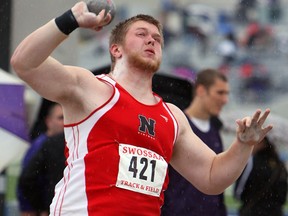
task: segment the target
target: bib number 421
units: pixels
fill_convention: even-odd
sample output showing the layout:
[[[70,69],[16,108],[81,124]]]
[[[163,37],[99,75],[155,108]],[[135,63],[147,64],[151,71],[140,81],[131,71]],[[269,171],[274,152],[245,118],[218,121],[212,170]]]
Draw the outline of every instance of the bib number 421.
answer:
[[[133,173],[133,178],[137,178],[138,177],[137,175],[139,172],[139,178],[142,180],[149,180],[152,182],[154,182],[155,175],[156,161],[157,160],[150,160],[150,162],[147,158],[141,157],[143,158],[138,158],[137,156],[133,156],[131,159],[130,163],[129,168],[128,170]],[[151,169],[148,169],[150,165]],[[151,170],[150,172],[147,170]],[[149,177],[150,179],[147,178]]]
[[[120,159],[119,162],[119,166],[116,184],[116,188],[117,187],[129,190],[140,193],[159,197],[163,186],[167,171],[168,164],[167,163],[162,156],[151,150],[127,144],[119,144],[119,155]]]

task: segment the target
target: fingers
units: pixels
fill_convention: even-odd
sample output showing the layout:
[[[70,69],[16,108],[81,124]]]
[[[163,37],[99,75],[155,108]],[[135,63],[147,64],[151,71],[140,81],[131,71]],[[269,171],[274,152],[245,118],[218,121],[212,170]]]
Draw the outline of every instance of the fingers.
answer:
[[[264,113],[260,118],[258,122],[259,125],[263,125],[267,118],[270,113],[270,109],[266,109]]]
[[[272,125],[268,125],[268,126],[262,129],[262,130],[266,137],[266,133],[267,135],[269,131],[272,130],[273,126]]]
[[[100,25],[103,26],[104,26],[108,24],[112,18],[110,13],[107,13],[105,16],[105,9],[104,9],[99,13],[98,17],[99,15]]]
[[[93,28],[97,31],[101,30],[105,25],[109,24],[109,23],[111,19],[111,16],[108,12],[105,17],[105,9],[103,9],[96,17],[95,24],[96,22],[96,26]]]
[[[109,14],[105,15],[105,9],[101,10],[99,14],[98,15],[92,12],[89,12],[89,11],[86,4],[84,2],[80,2],[76,4],[75,5],[72,9],[72,11],[80,27],[93,29],[97,31],[101,30],[105,25],[109,24],[109,23],[111,19],[111,15],[108,13]]]
[[[112,18],[111,14],[110,13],[109,11],[106,16],[104,21],[104,25],[105,25],[109,24]]]
[[[242,132],[244,131],[246,127],[250,127],[251,123],[251,117],[246,117],[242,119],[238,119],[236,122],[238,125],[240,131]]]
[[[98,19],[99,17],[99,20],[103,20],[105,17],[105,9],[101,10],[100,12],[97,16]]]
[[[246,117],[241,120],[237,120],[238,127],[237,131],[239,139],[243,142],[245,142],[249,143],[253,145],[263,139],[273,127],[272,125],[268,125],[267,127],[262,127],[266,120],[271,110],[267,109],[266,109],[262,116],[261,114],[261,110],[259,108],[254,114],[252,117]]]
[[[261,112],[263,112],[259,109],[257,109],[253,116],[252,115],[252,119],[251,117],[246,117],[242,119],[243,124],[247,127],[258,125],[262,126],[266,120],[268,116],[270,113],[270,109],[266,109],[262,116],[261,117]]]
[[[261,114],[261,110],[259,109],[257,109],[252,118],[251,122],[252,123],[248,126],[257,124],[259,118]]]

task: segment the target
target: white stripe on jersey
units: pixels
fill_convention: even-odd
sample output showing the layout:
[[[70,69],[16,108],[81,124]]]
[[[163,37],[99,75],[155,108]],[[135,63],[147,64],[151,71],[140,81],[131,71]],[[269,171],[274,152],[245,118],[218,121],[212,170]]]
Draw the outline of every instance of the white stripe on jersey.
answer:
[[[178,135],[178,124],[175,117],[174,116],[165,102],[163,102],[163,106],[167,111],[170,115],[173,121],[174,127],[174,138],[173,143],[175,144],[176,139]]]
[[[55,190],[55,195],[52,202],[50,206],[50,215],[55,216],[88,215],[87,207],[88,205],[86,193],[85,182],[85,167],[84,156],[88,153],[87,144],[87,139],[91,130],[101,117],[115,105],[118,100],[120,96],[118,89],[114,88],[115,92],[112,98],[106,105],[102,107],[94,113],[84,121],[78,124],[64,128],[66,143],[69,150],[69,154],[67,160],[68,164],[64,171],[63,177],[61,181],[56,185]],[[110,82],[113,80],[109,79],[110,80],[104,79]],[[73,195],[77,192],[77,196]]]

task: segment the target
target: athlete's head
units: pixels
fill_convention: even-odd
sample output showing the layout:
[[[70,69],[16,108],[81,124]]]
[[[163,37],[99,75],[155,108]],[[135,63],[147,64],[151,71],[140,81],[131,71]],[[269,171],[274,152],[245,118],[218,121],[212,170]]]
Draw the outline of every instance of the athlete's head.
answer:
[[[151,24],[157,29],[157,35],[155,39],[156,40],[160,43],[162,49],[164,42],[163,35],[162,26],[159,21],[154,18],[151,16],[147,15],[139,14],[123,21],[117,24],[113,30],[111,32],[109,43],[109,47],[110,47],[114,44],[124,46],[128,44],[129,46],[129,41],[126,41],[127,34],[132,25],[134,26],[135,23],[138,22],[140,23],[141,21],[144,22]],[[113,69],[115,65],[116,58],[110,53],[111,59],[111,67],[113,71]]]

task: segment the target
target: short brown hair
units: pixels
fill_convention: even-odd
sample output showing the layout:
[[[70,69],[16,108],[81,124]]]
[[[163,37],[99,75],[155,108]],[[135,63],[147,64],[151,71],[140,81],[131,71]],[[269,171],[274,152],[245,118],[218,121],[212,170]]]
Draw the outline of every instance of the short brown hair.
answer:
[[[164,44],[163,35],[163,28],[160,22],[150,15],[139,14],[123,21],[118,23],[111,32],[109,40],[109,46],[110,48],[112,44],[123,44],[124,42],[125,37],[128,31],[130,26],[134,23],[138,21],[144,21],[154,25],[158,28],[160,34],[162,39],[162,48]],[[113,70],[115,63],[115,58],[110,53],[111,63],[112,63],[111,67]]]
[[[195,87],[199,86],[197,85],[202,85],[208,88],[214,84],[216,79],[220,79],[225,82],[229,82],[228,81],[227,77],[224,74],[217,70],[213,69],[205,69],[199,72],[198,73],[195,82]]]
[[[204,86],[207,90],[208,89],[215,83],[216,79],[219,79],[225,82],[228,82],[228,79],[224,74],[217,70],[208,68],[198,72],[197,75],[194,85],[193,92],[195,95],[195,89],[200,85]]]

